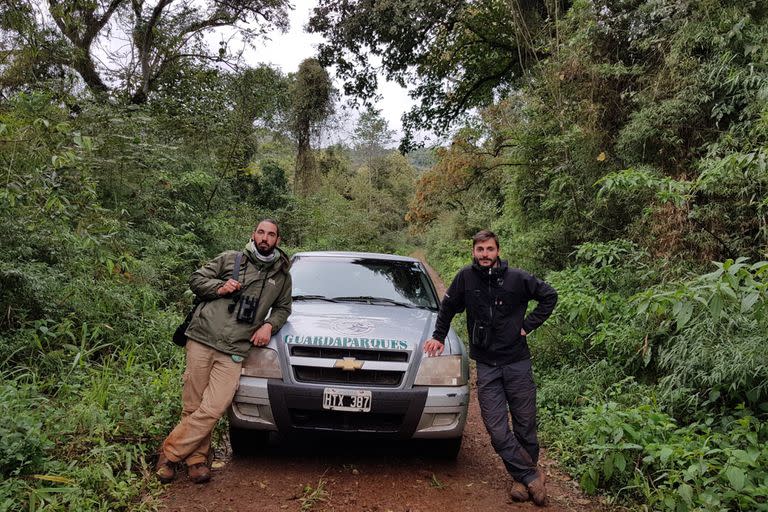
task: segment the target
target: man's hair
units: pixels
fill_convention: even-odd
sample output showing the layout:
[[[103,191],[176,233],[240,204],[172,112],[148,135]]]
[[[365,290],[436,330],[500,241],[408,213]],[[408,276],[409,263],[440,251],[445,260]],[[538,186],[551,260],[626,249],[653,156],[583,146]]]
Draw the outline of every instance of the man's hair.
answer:
[[[495,242],[497,249],[499,248],[499,243],[498,238],[496,234],[489,230],[481,230],[474,235],[472,239],[473,245],[473,249],[476,244],[487,241],[491,239]]]
[[[270,218],[265,218],[263,219],[262,219],[257,223],[256,228],[263,222],[268,222],[273,224],[276,228],[276,232],[278,239],[280,236],[280,231],[279,224],[274,220]]]

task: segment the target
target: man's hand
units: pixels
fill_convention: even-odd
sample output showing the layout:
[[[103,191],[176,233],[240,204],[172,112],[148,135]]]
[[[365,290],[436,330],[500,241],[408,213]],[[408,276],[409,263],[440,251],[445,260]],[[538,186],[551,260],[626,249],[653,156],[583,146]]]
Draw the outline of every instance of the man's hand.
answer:
[[[256,346],[265,346],[268,344],[271,337],[272,329],[272,325],[268,323],[265,323],[255,331],[251,338],[252,343]]]
[[[526,331],[522,328],[521,327],[520,335],[523,336],[527,336],[527,335]]]
[[[429,357],[438,356],[443,352],[444,348],[444,344],[438,340],[431,338],[425,342],[424,347],[424,351]]]
[[[229,279],[221,286],[217,289],[216,293],[220,296],[228,295],[240,289],[242,284],[238,281],[233,279]]]

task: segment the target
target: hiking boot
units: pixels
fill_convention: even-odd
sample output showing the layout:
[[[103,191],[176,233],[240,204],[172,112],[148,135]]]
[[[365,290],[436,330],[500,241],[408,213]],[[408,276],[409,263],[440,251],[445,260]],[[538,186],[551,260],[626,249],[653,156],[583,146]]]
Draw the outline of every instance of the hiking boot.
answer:
[[[162,451],[160,452],[156,467],[156,475],[159,481],[164,484],[167,484],[171,482],[175,479],[176,475],[175,463],[169,460]]]
[[[537,506],[546,506],[547,502],[547,497],[545,485],[545,476],[543,472],[537,470],[536,478],[527,485],[528,490],[533,501]]]
[[[206,463],[196,463],[188,466],[188,473],[189,479],[195,483],[200,484],[208,482],[211,478],[211,472]]]
[[[526,486],[520,482],[514,480],[509,493],[512,500],[518,502],[524,502],[530,500],[530,495]]]

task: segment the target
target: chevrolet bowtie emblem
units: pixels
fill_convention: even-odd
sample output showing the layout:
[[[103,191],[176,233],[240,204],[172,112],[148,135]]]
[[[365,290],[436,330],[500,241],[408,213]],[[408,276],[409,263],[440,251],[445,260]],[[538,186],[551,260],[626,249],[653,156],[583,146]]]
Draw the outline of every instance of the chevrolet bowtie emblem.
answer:
[[[346,357],[336,361],[334,365],[335,368],[340,368],[346,371],[353,371],[361,369],[363,366],[363,361],[358,361],[352,357]]]

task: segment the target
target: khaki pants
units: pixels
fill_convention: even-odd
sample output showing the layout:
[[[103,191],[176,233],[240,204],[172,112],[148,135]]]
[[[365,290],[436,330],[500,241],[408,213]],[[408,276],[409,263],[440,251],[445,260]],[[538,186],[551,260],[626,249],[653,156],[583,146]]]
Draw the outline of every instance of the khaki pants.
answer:
[[[186,367],[183,377],[183,389],[182,396],[183,404],[182,419],[163,442],[162,449],[168,459],[174,462],[185,460],[188,465],[207,462],[211,439],[211,433],[217,422],[225,413],[233,398],[238,386],[242,363],[234,362],[231,356],[189,339],[186,348]]]

